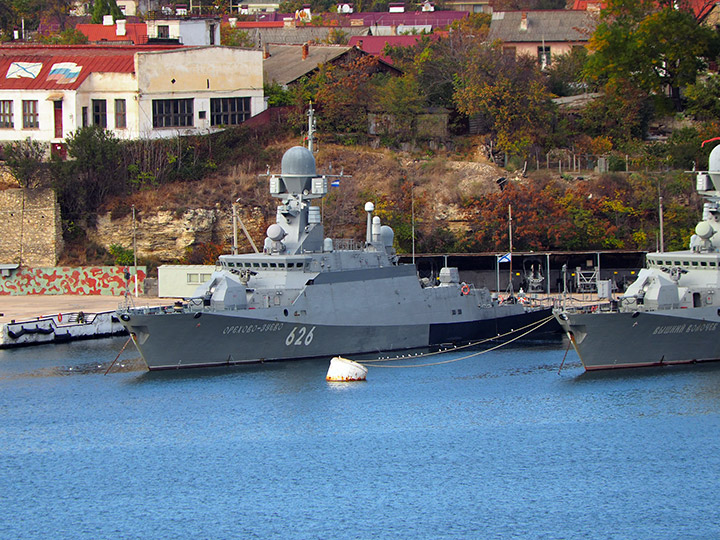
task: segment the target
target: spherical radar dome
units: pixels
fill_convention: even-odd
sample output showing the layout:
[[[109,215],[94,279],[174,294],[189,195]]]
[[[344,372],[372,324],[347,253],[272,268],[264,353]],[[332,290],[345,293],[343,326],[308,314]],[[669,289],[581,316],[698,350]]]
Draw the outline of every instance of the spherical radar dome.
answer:
[[[709,158],[709,170],[716,173],[720,171],[720,145],[716,145],[711,152]]]
[[[286,151],[282,158],[281,165],[281,172],[282,176],[295,176],[312,177],[316,175],[316,168],[315,159],[311,151],[304,147],[300,146],[295,146]]]
[[[283,228],[276,223],[275,224],[271,224],[268,228],[266,233],[268,238],[269,238],[273,241],[278,242],[282,240],[287,234]]]

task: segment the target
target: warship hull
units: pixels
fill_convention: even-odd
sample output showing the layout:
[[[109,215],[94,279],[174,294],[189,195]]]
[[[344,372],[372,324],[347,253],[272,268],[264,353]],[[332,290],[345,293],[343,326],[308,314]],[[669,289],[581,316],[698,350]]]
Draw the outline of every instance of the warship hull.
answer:
[[[709,306],[704,308],[673,309],[642,312],[575,313],[564,311],[555,316],[570,340],[587,371],[595,370],[682,364],[720,360],[720,316],[716,307]]]
[[[150,370],[160,370],[205,367],[357,354],[379,354],[388,352],[470,342],[498,336],[547,320],[552,316],[550,308],[513,314],[500,307],[484,310],[482,319],[451,323],[403,322],[399,312],[397,324],[344,324],[339,320],[335,322],[287,321],[236,314],[206,312],[167,314],[127,312],[121,316],[123,323],[130,332],[138,349]],[[557,325],[546,325],[542,330],[549,331]]]

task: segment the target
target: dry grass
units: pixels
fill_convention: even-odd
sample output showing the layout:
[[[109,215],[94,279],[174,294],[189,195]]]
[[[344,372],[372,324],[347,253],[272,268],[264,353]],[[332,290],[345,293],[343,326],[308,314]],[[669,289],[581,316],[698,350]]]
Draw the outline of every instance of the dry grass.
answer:
[[[381,198],[392,200],[400,196],[399,187],[404,180],[414,181],[416,198],[425,202],[415,209],[417,217],[428,222],[456,222],[462,219],[462,201],[469,197],[476,197],[497,189],[496,179],[504,174],[495,166],[477,159],[478,152],[468,149],[463,157],[476,158],[468,161],[457,161],[458,155],[419,156],[382,149],[355,146],[351,147],[321,143],[316,157],[318,174],[339,174],[342,170],[349,178],[341,179],[341,188],[333,188],[322,203],[327,235],[339,238],[357,238],[362,236],[364,229],[364,203],[369,200],[376,202]],[[173,212],[179,217],[188,209],[221,207],[227,210],[236,199],[243,214],[256,216],[258,223],[272,221],[277,203],[268,193],[268,178],[262,175],[269,169],[273,173],[279,173],[282,155],[290,147],[299,143],[297,139],[287,139],[273,144],[265,151],[274,158],[271,163],[260,163],[252,156],[198,181],[168,184],[138,192],[129,197],[117,198],[105,207],[113,212],[113,217],[122,217],[128,214],[134,204],[142,220],[142,214],[165,210]]]

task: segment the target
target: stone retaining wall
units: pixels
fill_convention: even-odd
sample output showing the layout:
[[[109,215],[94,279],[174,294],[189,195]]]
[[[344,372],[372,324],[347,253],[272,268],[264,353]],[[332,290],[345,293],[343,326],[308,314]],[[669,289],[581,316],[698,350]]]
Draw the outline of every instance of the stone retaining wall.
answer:
[[[48,189],[28,189],[13,188],[0,191],[0,264],[18,263],[22,266],[37,267],[55,266],[63,248],[60,211],[54,190]]]

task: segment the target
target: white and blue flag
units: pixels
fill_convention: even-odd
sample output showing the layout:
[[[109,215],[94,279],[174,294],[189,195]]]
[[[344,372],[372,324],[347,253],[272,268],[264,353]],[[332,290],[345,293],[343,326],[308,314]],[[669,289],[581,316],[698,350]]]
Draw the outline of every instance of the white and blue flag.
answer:
[[[505,253],[507,254],[498,257],[498,263],[510,263],[511,261],[511,253]]]

